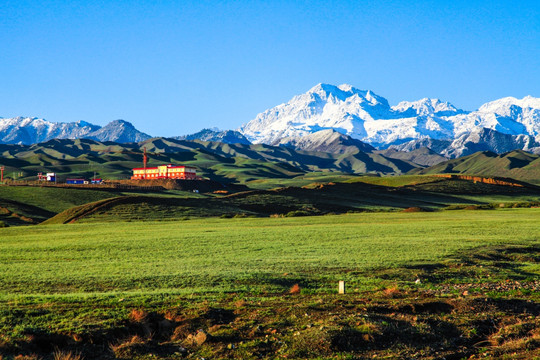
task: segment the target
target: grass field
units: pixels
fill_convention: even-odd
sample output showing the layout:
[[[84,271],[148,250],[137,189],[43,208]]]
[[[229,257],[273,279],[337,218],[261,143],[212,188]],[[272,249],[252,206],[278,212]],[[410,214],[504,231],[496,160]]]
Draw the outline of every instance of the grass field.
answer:
[[[52,359],[56,356],[81,354],[85,359],[282,358],[355,358],[391,356],[409,358],[467,357],[484,353],[496,356],[515,353],[524,358],[540,355],[540,306],[536,291],[540,290],[539,208],[482,211],[390,212],[288,218],[198,219],[181,221],[84,223],[4,228],[0,232],[0,354],[6,359]],[[346,280],[348,294],[337,296],[337,280]]]
[[[306,291],[332,291],[338,279],[347,279],[353,288],[366,289],[366,284],[373,281],[369,271],[380,268],[395,268],[426,263],[435,263],[466,249],[482,246],[532,244],[540,239],[540,209],[506,209],[493,211],[461,211],[429,213],[372,213],[338,216],[268,219],[215,219],[168,222],[85,224],[1,229],[0,262],[3,270],[0,276],[1,297],[8,298],[28,295],[123,292],[169,292],[179,293],[206,292],[277,292],[286,290],[291,282],[300,282]]]
[[[70,188],[39,187],[17,186],[0,186],[0,199],[5,199],[19,202],[20,203],[37,207],[54,213],[58,213],[71,207],[116,196],[115,192],[106,191]]]
[[[0,262],[4,271],[0,275],[0,287],[3,296],[64,293],[136,291],[168,291],[188,293],[195,291],[215,292],[232,291],[283,291],[280,281],[286,284],[294,281],[303,283],[306,290],[329,291],[335,288],[335,282],[341,278],[350,278],[353,287],[361,287],[370,269],[399,267],[437,261],[468,248],[484,246],[534,243],[540,236],[540,210],[462,211],[431,213],[384,213],[306,218],[274,219],[215,219],[175,222],[92,224],[1,229]]]

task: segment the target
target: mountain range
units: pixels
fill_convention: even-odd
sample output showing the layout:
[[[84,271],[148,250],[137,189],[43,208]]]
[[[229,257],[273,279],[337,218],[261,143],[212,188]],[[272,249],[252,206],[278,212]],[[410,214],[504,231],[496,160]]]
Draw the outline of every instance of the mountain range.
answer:
[[[0,164],[5,167],[5,176],[16,174],[26,180],[35,180],[38,173],[56,172],[60,179],[75,176],[89,178],[96,175],[108,179],[125,179],[131,176],[132,168],[141,166],[144,148],[148,151],[148,166],[170,163],[184,164],[197,167],[199,175],[224,183],[238,183],[257,187],[269,181],[277,187],[285,179],[300,177],[320,178],[324,181],[347,174],[367,174],[377,175],[400,174],[470,174],[493,177],[508,177],[537,184],[540,182],[540,156],[517,150],[500,155],[490,152],[480,152],[457,159],[447,159],[426,148],[415,149],[409,152],[401,152],[394,149],[376,150],[369,152],[340,153],[316,152],[262,144],[226,144],[219,142],[192,140],[179,140],[168,138],[153,138],[137,143],[124,144],[83,139],[55,139],[34,145],[0,144]]]
[[[103,127],[83,121],[72,122],[68,123],[57,123],[38,118],[18,117],[16,118],[0,118],[0,143],[9,144],[22,144],[26,145],[44,142],[53,139],[76,139],[80,138],[91,139],[99,141],[111,141],[123,143],[143,141],[152,137],[139,131],[129,122],[122,120],[115,120]]]
[[[504,141],[504,151],[512,147],[535,152],[540,151],[540,99],[529,96],[522,99],[508,97],[484,104],[477,111],[469,112],[458,108],[447,102],[426,98],[412,102],[405,101],[391,107],[386,99],[368,90],[359,90],[347,84],[338,86],[323,84],[318,84],[304,94],[293,97],[290,101],[258,114],[255,118],[238,129],[245,136],[253,143],[277,143],[284,138],[292,139],[299,138],[327,129],[332,129],[380,149],[384,149],[393,146],[403,150],[427,146],[444,156],[451,157],[460,156],[468,152],[467,145],[480,144],[476,147],[485,150],[500,151],[496,148],[498,139]]]
[[[195,166],[201,176],[224,183],[238,182],[243,183],[265,179],[286,179],[315,172],[333,176],[340,173],[353,174],[402,174],[422,166],[408,160],[373,152],[369,153],[361,152],[342,154],[296,150],[291,148],[261,144],[226,144],[219,142],[192,140],[179,140],[168,138],[154,138],[136,143],[124,144],[109,142],[103,142],[87,139],[53,139],[42,143],[29,145],[11,144],[0,144],[0,164],[4,166],[6,174],[21,173],[22,179],[35,180],[38,173],[56,172],[61,179],[76,176],[88,178],[96,175],[109,179],[126,179],[132,175],[132,168],[142,166],[144,148],[147,152],[149,166],[171,163]]]
[[[478,151],[488,151],[502,153],[518,149],[540,154],[540,99],[529,96],[519,99],[508,97],[484,104],[476,111],[465,111],[441,100],[426,98],[414,102],[404,101],[391,107],[386,99],[369,90],[360,90],[346,84],[338,86],[326,84],[319,84],[305,93],[294,97],[288,102],[262,112],[252,120],[235,130],[204,129],[194,134],[172,137],[178,140],[196,140],[218,142],[229,144],[264,144],[300,150],[344,154],[363,152],[384,151],[388,155],[398,151],[400,158],[406,152],[423,148],[429,148],[430,159],[423,162],[432,163],[437,154],[446,158],[455,158],[468,155]],[[33,144],[55,139],[73,139],[82,138],[123,143],[141,142],[152,137],[139,131],[127,121],[115,120],[103,127],[83,121],[68,123],[54,123],[43,119],[18,117],[9,119],[0,118],[0,143],[11,144]]]

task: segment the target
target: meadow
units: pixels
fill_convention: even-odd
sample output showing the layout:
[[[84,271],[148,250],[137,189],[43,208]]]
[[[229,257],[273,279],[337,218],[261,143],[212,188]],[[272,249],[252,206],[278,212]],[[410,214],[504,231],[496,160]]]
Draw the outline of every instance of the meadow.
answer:
[[[430,212],[371,212],[321,216],[236,218],[200,218],[185,220],[94,222],[2,228],[0,234],[0,358],[9,359],[142,359],[225,358],[248,359],[271,358],[311,358],[416,357],[420,358],[463,357],[486,353],[495,356],[516,353],[525,358],[538,355],[540,332],[539,280],[540,268],[540,208],[501,208],[489,210],[450,210]],[[337,281],[346,281],[347,294],[337,295]]]
[[[294,218],[214,219],[178,221],[75,224],[1,229],[0,262],[3,270],[0,276],[1,297],[94,292],[169,292],[182,293],[203,292],[278,292],[287,290],[281,283],[300,282],[306,291],[332,292],[338,279],[347,279],[353,288],[366,289],[363,285],[372,269],[391,268],[437,262],[458,252],[475,247],[534,243],[540,237],[540,209],[505,209],[494,211],[450,211],[430,213],[376,213]]]

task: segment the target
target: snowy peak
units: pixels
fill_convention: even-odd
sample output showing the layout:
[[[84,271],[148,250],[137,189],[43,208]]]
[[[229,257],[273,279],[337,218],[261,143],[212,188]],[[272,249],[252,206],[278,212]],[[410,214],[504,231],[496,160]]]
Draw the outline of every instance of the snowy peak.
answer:
[[[425,116],[432,115],[447,116],[459,114],[465,112],[462,110],[460,110],[448,102],[443,102],[438,99],[423,98],[423,99],[413,102],[403,101],[396,105],[392,107],[392,110],[401,113],[405,116]]]
[[[309,90],[306,94],[313,95],[318,95],[320,100],[331,101],[335,103],[339,101],[345,102],[350,98],[356,97],[360,103],[365,103],[374,106],[381,105],[385,107],[389,107],[388,102],[385,98],[381,97],[369,90],[359,90],[348,84],[344,84],[337,86],[328,84],[320,83]]]
[[[238,130],[249,140],[254,143],[272,143],[284,137],[295,137],[302,136],[325,129],[334,129],[340,132],[359,139],[367,134],[363,126],[364,122],[376,119],[392,117],[392,112],[387,100],[368,90],[359,90],[347,84],[337,86],[325,84],[318,84],[305,93],[294,97],[289,102],[277,106],[262,113],[258,114],[256,118],[243,126]]]
[[[426,98],[416,101],[404,101],[390,108],[386,99],[368,90],[360,90],[348,84],[336,86],[322,83],[315,86],[305,93],[294,97],[288,102],[265,111],[239,129],[252,143],[279,143],[282,138],[298,138],[324,130],[332,129],[380,149],[415,141],[443,148],[463,134],[469,134],[479,129],[490,129],[499,133],[514,136],[523,135],[533,137],[536,142],[540,142],[540,99],[529,96],[522,99],[506,98],[485,104],[477,111],[470,112],[462,110],[447,102],[436,99]],[[516,140],[516,146],[525,145],[516,138],[511,138]]]
[[[74,138],[81,137],[100,128],[99,126],[93,125],[83,121],[67,123],[54,123],[43,119],[32,117],[17,117],[15,118],[0,118],[0,143],[17,144],[31,144],[46,141],[55,138]]]
[[[13,144],[33,144],[47,141],[53,139],[65,139],[88,138],[103,141],[129,142],[140,141],[149,138],[149,136],[138,131],[129,122],[122,120],[113,121],[103,128],[99,126],[83,121],[64,123],[57,123],[38,118],[22,117],[14,118],[0,118],[0,143]]]
[[[503,98],[487,103],[483,105],[479,108],[478,112],[487,113],[492,113],[503,116],[513,116],[516,108],[526,109],[533,110],[540,110],[540,98],[535,98],[531,96],[527,96],[522,99],[518,99],[514,97],[507,97]]]

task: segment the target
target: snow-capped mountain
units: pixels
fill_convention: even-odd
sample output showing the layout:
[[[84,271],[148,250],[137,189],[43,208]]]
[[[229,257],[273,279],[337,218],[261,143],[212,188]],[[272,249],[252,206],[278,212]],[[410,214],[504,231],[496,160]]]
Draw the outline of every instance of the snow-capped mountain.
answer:
[[[304,94],[296,96],[286,104],[279,105],[260,114],[253,120],[241,127],[239,131],[251,141],[255,143],[272,143],[284,137],[300,137],[318,131],[326,129],[333,129],[357,139],[361,140],[370,136],[369,130],[365,128],[366,122],[373,122],[377,119],[386,118],[394,118],[387,100],[369,91],[358,90],[349,85],[336,86],[324,84],[319,84]]]
[[[395,106],[391,109],[401,114],[406,117],[408,116],[413,117],[419,115],[429,116],[433,114],[439,116],[448,116],[455,115],[460,113],[464,113],[464,111],[456,108],[451,104],[447,102],[443,102],[438,99],[423,98],[423,99],[414,102],[404,101],[401,102]]]
[[[277,140],[269,145],[290,147],[299,150],[313,151],[335,153],[346,154],[344,153],[369,152],[370,152],[376,149],[372,146],[332,129],[327,129],[303,136],[304,137],[287,137]]]
[[[391,107],[386,99],[370,91],[359,90],[349,85],[336,86],[325,84],[318,84],[306,93],[295,97],[288,102],[265,111],[239,129],[253,143],[274,143],[285,137],[301,137],[325,129],[332,129],[382,149],[414,140],[419,141],[453,141],[460,136],[485,128],[493,130],[502,134],[531,136],[540,142],[540,99],[528,96],[523,99],[505,98],[488,103],[471,113],[457,108],[450,103],[428,98],[412,102],[403,102]]]
[[[448,158],[455,158],[472,154],[479,151],[490,151],[496,153],[503,153],[518,149],[536,153],[540,153],[540,144],[532,136],[520,134],[516,135],[504,134],[494,130],[485,128],[478,128],[468,133],[466,132],[459,135],[454,140],[441,140],[427,139],[413,140],[409,142],[398,145],[392,145],[389,149],[407,152],[426,147]]]
[[[91,133],[90,133],[83,137],[99,141],[112,141],[121,143],[138,142],[146,140],[152,138],[147,134],[143,133],[139,131],[130,123],[124,120],[116,120],[109,123],[105,126]]]
[[[54,123],[43,119],[35,118],[30,118],[19,117],[15,118],[0,118],[0,142],[10,144],[31,144],[46,141],[55,138],[74,138],[83,137],[88,134],[99,129],[101,127],[82,121],[67,123]]]
[[[198,132],[193,134],[173,137],[174,139],[181,140],[194,140],[211,141],[224,143],[231,144],[251,144],[240,132],[233,130],[220,130],[215,128],[213,129],[204,129]]]
[[[11,144],[32,144],[47,141],[55,138],[62,139],[88,138],[101,141],[131,142],[142,141],[151,137],[135,129],[132,124],[123,120],[117,120],[110,123],[103,127],[83,121],[72,122],[68,123],[57,123],[38,118],[30,118],[19,117],[15,118],[0,118],[0,143]]]

